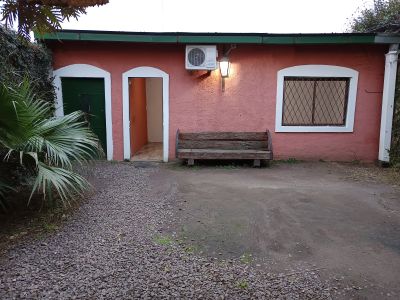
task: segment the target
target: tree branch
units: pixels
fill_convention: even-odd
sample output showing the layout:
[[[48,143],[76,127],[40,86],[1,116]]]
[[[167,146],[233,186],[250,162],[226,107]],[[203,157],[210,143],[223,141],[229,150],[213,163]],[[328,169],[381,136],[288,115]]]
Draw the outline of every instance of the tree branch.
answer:
[[[24,2],[28,4],[29,5],[42,5],[59,7],[63,7],[80,8],[84,7],[105,5],[105,4],[109,3],[109,0],[22,0],[22,2]],[[21,0],[18,1],[21,2]]]

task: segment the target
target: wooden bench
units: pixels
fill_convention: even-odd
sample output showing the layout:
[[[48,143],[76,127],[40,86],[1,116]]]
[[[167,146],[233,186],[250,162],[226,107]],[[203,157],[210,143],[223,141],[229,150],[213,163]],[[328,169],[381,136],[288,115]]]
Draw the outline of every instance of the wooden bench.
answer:
[[[269,161],[273,159],[272,144],[271,136],[269,131],[263,132],[200,132],[198,133],[180,132],[178,128],[176,136],[176,158],[187,160],[188,165],[194,165],[194,161],[197,159],[224,160],[253,160],[253,165],[258,168],[261,164],[261,160]]]

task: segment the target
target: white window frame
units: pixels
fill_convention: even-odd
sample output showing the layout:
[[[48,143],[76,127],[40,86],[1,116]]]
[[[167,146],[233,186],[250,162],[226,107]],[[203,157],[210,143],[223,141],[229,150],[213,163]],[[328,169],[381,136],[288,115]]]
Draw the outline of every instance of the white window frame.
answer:
[[[277,76],[277,89],[276,112],[275,131],[278,132],[353,132],[356,102],[358,79],[358,71],[345,67],[326,65],[301,65],[287,68],[278,71]],[[284,89],[284,77],[345,77],[350,79],[349,86],[346,118],[345,125],[313,126],[283,126],[282,121]]]

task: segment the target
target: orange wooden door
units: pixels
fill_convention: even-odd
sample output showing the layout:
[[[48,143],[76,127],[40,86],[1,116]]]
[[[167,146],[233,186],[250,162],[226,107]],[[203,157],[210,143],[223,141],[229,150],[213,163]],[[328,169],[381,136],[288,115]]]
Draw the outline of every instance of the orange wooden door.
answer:
[[[130,91],[129,89],[130,109],[130,131],[131,151],[131,155],[133,155],[139,151],[142,147],[148,143],[147,126],[147,120],[146,97],[146,82],[145,78],[130,78],[129,83]]]

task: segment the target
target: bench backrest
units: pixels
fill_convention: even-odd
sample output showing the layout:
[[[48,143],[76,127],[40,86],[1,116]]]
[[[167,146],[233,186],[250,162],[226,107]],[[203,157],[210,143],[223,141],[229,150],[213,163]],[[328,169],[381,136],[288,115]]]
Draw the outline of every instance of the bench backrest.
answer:
[[[178,129],[176,140],[176,149],[211,149],[234,150],[267,150],[272,151],[272,146],[270,134],[268,130],[264,132],[208,132],[188,133],[180,132]]]

